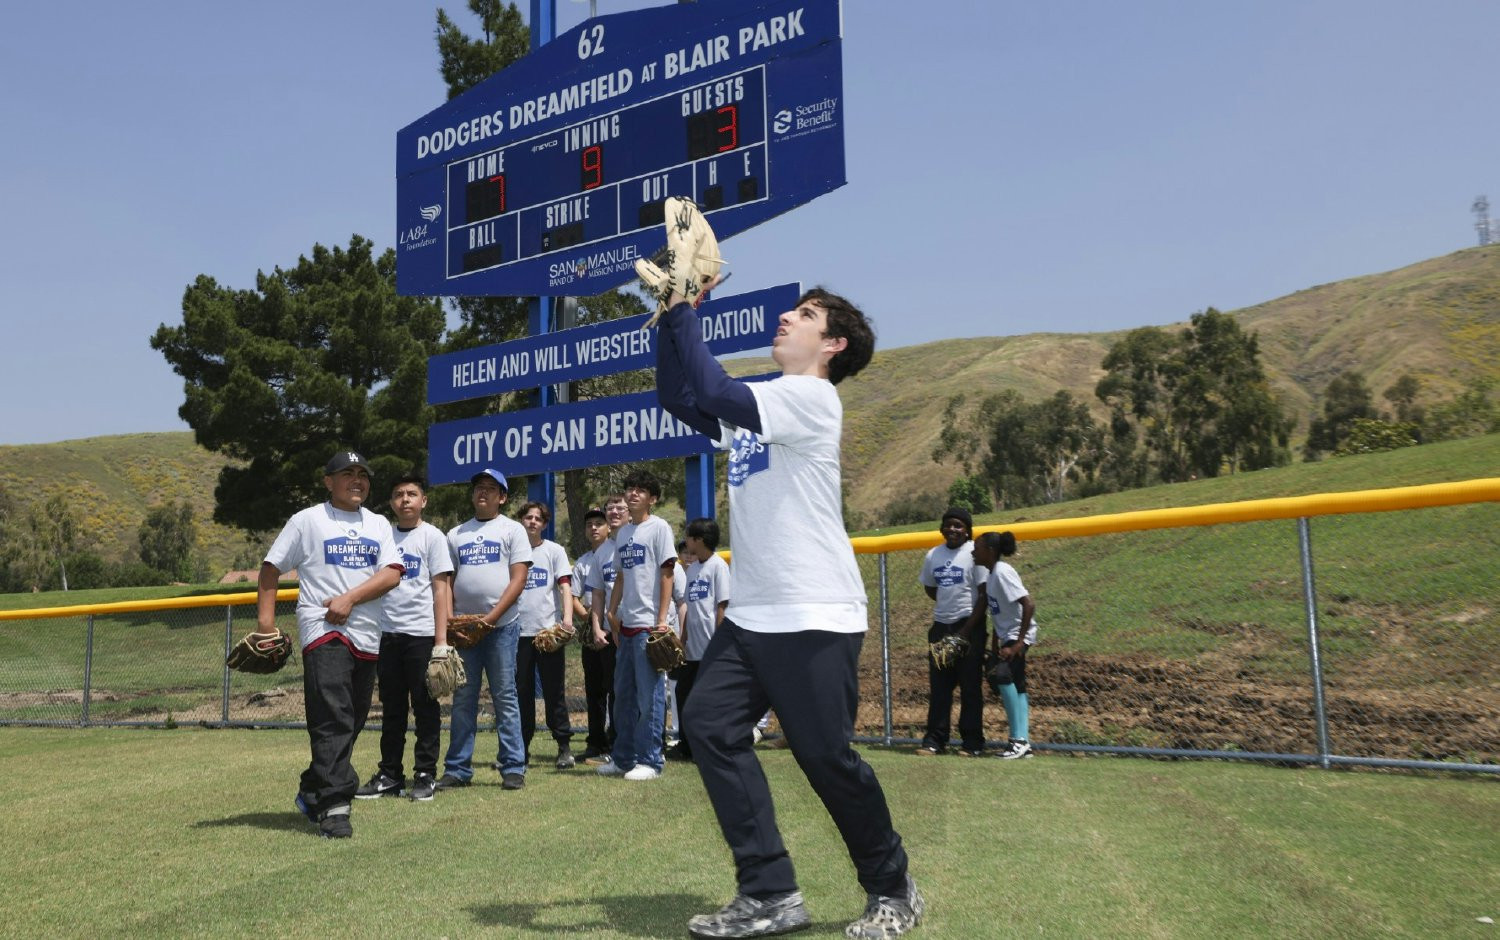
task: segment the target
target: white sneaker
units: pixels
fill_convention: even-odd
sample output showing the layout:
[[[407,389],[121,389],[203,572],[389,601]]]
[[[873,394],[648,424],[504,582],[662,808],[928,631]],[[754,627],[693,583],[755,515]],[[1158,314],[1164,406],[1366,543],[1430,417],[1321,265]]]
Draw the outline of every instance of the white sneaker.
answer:
[[[642,764],[638,764],[629,771],[624,773],[625,780],[638,781],[654,780],[661,776],[661,772],[648,765]]]
[[[626,774],[615,764],[611,757],[595,767],[596,773],[600,775],[616,777]]]
[[[1011,760],[1031,757],[1033,753],[1028,741],[1024,740],[1013,740],[1009,741],[1008,747],[998,756],[1004,760]]]
[[[753,744],[759,745],[763,738],[763,731],[757,726],[752,730]]]

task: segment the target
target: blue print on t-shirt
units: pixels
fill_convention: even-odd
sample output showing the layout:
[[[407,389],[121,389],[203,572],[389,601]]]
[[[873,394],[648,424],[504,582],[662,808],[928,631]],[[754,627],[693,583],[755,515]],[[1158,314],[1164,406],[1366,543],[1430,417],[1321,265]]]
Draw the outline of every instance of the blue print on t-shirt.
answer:
[[[549,571],[534,564],[528,571],[528,576],[526,585],[526,589],[545,588],[549,582]]]
[[[948,587],[962,584],[964,580],[964,572],[962,568],[951,565],[945,565],[934,569],[933,574],[938,586]]]
[[[729,463],[727,475],[728,485],[737,487],[741,485],[751,476],[762,471],[769,469],[769,450],[755,433],[743,430],[736,432],[729,455]]]
[[[623,568],[628,569],[636,567],[645,563],[645,546],[631,542],[619,548],[617,552],[617,557]]]
[[[402,558],[404,568],[402,576],[402,580],[413,580],[419,577],[421,572],[421,560],[420,556],[408,554],[403,551]]]
[[[709,580],[705,579],[695,579],[689,583],[687,594],[687,600],[695,602],[708,598],[710,594],[711,584]]]
[[[497,542],[487,542],[481,536],[474,541],[459,548],[459,565],[474,565],[499,564],[501,556],[501,545]]]
[[[331,539],[324,541],[325,563],[330,566],[354,569],[369,568],[374,566],[379,556],[379,543],[375,539],[351,537]]]
[[[605,585],[612,586],[617,578],[617,574],[612,560],[604,563],[601,567],[601,576]]]

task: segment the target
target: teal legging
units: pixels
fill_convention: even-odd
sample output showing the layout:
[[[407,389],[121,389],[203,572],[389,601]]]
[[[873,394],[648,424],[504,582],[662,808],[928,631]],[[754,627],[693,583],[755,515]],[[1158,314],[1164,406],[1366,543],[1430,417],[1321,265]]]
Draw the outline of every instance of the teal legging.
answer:
[[[1029,740],[1029,699],[1027,693],[1017,691],[1015,685],[1010,683],[1000,686],[1000,692],[1008,723],[1009,735],[1012,740]]]

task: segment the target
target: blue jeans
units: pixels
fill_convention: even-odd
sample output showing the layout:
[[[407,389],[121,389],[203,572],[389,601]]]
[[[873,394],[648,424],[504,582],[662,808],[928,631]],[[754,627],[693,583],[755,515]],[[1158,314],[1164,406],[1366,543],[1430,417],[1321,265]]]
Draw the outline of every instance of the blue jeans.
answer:
[[[621,635],[615,668],[615,724],[617,735],[613,750],[613,761],[621,770],[628,770],[641,763],[660,771],[664,764],[661,743],[665,705],[665,677],[650,665],[645,652],[648,635],[644,633],[631,637]]]
[[[481,680],[487,675],[497,725],[498,755],[502,774],[525,774],[526,769],[515,680],[517,640],[519,633],[519,621],[514,621],[508,625],[497,628],[472,648],[459,650],[467,675],[467,683],[454,692],[450,721],[450,742],[445,758],[445,773],[467,781],[473,777],[472,763],[478,720],[478,703]]]

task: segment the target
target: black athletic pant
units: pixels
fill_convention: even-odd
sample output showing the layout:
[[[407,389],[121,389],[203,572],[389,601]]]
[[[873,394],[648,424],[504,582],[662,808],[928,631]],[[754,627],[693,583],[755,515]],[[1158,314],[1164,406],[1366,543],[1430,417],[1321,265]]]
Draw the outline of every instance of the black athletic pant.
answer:
[[[843,838],[861,884],[868,893],[897,895],[903,890],[908,860],[875,773],[850,746],[858,697],[857,663],[864,635],[811,630],[788,633],[753,633],[725,619],[715,632],[701,662],[684,722],[702,780],[736,864],[739,891],[758,898],[797,889],[794,869],[777,827],[769,786],[753,747],[752,729],[769,707],[774,709],[794,758],[828,811]]]
[[[923,745],[940,750],[945,750],[951,739],[951,716],[954,688],[960,689],[959,731],[964,749],[975,752],[983,750],[984,738],[982,717],[983,701],[983,681],[982,668],[985,636],[970,639],[969,652],[955,669],[938,670],[928,655],[930,691],[929,711]],[[934,622],[928,633],[928,642],[932,643],[944,636],[958,632],[964,621],[950,623]]]
[[[599,753],[611,753],[617,730],[609,719],[613,712],[614,696],[613,692],[616,649],[612,639],[606,633],[607,641],[601,649],[594,650],[583,647],[581,655],[587,712],[587,747]]]
[[[691,757],[691,746],[687,736],[687,721],[685,709],[699,670],[700,662],[690,660],[670,674],[675,683],[675,694],[676,712],[679,717],[679,739],[678,750],[684,757]]]
[[[305,716],[310,740],[311,762],[301,776],[300,790],[312,794],[314,806],[321,812],[337,806],[349,804],[358,788],[359,780],[350,760],[355,741],[368,716],[376,673],[376,661],[357,658],[345,643],[335,639],[303,653]]]
[[[536,729],[536,676],[539,671],[546,723],[560,749],[567,747],[571,738],[571,724],[565,697],[565,653],[562,649],[547,653],[540,652],[534,647],[531,636],[519,636],[516,663],[516,684],[520,712],[522,737],[529,764],[529,748]]]
[[[441,730],[441,704],[427,693],[426,672],[435,638],[387,632],[382,635],[380,657],[377,666],[379,695],[383,711],[379,770],[392,779],[405,783],[403,760],[408,723],[408,708],[414,714],[416,739],[413,756],[413,773],[436,776]]]

